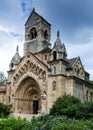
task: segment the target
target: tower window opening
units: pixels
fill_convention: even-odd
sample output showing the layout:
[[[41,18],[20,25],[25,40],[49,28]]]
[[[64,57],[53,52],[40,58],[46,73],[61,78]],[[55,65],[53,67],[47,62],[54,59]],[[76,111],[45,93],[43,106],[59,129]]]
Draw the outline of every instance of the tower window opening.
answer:
[[[48,39],[48,34],[46,29],[44,32],[44,38],[47,39]]]
[[[31,40],[37,37],[37,33],[36,28],[33,28],[30,30]]]
[[[56,60],[57,59],[57,55],[55,50],[53,53],[53,60]]]
[[[14,66],[13,62],[11,65],[11,68],[15,67]]]

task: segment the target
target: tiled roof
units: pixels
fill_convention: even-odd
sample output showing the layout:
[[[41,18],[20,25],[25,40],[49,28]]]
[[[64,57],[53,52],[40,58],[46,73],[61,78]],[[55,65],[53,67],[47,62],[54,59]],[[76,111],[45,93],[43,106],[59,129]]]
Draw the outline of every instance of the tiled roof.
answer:
[[[6,88],[4,87],[0,87],[0,93],[5,92],[6,92]]]
[[[35,11],[35,9],[34,7],[32,11],[25,24],[26,25],[31,16],[33,12],[43,20],[48,24],[49,24],[50,27],[52,25],[48,22],[40,15]]]
[[[74,64],[78,57],[74,58],[68,59],[67,60],[69,64],[67,67],[67,69],[68,69],[72,68],[73,64]]]
[[[43,53],[51,53],[52,49],[51,49],[47,47],[45,48],[40,52]]]

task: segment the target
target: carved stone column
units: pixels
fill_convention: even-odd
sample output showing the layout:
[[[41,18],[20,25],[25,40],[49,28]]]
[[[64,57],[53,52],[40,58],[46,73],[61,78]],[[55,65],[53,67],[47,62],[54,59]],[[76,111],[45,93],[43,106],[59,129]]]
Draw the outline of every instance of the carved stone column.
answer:
[[[43,93],[41,96],[41,114],[45,114],[47,111],[47,97],[46,93]]]

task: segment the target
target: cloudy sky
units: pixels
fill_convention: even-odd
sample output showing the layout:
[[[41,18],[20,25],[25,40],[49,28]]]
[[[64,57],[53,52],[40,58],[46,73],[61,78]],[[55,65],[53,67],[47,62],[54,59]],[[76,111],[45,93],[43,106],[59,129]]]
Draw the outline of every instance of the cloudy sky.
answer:
[[[0,71],[3,71],[6,75],[6,72],[9,68],[9,64],[11,59],[15,53],[16,51],[16,46],[19,45],[19,52],[22,57],[23,53],[24,35],[24,25],[34,6],[36,11],[37,12],[44,17],[47,21],[51,23],[52,27],[51,36],[52,36],[51,41],[52,45],[53,45],[56,38],[56,33],[58,29],[60,30],[60,34],[61,40],[65,45],[68,53],[68,58],[72,58],[75,57],[80,56],[81,59],[85,69],[91,74],[89,78],[93,79],[93,47],[93,0],[0,0]]]

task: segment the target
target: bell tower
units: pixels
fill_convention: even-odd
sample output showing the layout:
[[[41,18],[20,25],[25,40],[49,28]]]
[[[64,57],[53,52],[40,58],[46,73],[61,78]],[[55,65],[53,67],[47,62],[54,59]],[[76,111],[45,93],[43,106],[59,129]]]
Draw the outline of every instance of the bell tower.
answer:
[[[51,30],[51,24],[47,22],[44,18],[37,13],[36,14],[34,7],[32,11],[32,12],[27,20],[25,24],[25,37],[24,50],[24,54],[25,56],[27,52],[29,52],[36,53],[41,51],[50,44]]]

